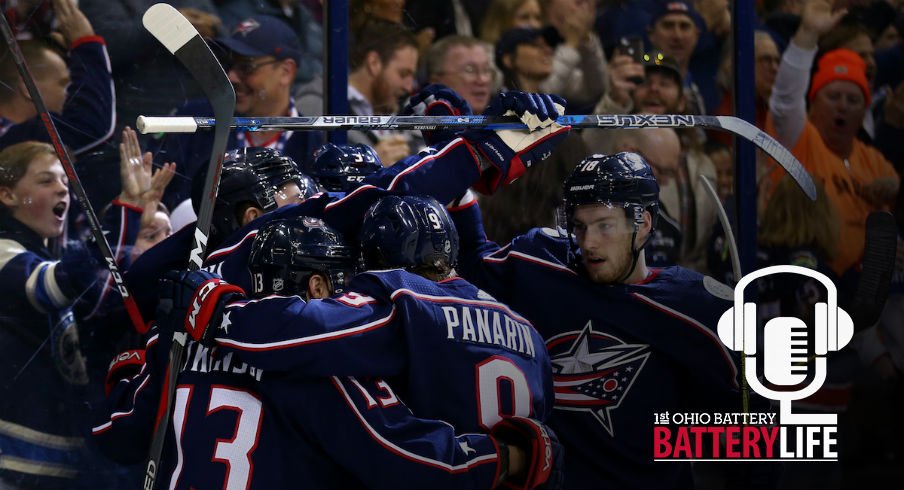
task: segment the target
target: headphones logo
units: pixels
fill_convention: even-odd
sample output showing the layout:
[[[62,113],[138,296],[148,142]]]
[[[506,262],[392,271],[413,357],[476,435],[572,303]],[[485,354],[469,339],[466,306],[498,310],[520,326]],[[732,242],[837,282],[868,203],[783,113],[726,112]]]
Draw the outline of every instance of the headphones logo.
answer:
[[[791,412],[791,401],[806,398],[818,391],[825,381],[827,372],[826,356],[829,351],[837,351],[850,342],[854,331],[853,322],[849,314],[837,306],[837,289],[829,278],[813,269],[788,265],[765,267],[743,277],[734,288],[734,307],[727,310],[719,320],[717,330],[721,341],[729,348],[742,353],[748,363],[745,375],[748,384],[760,395],[778,401],[780,405],[780,417],[782,425],[836,425],[837,414],[795,414]],[[802,319],[794,317],[776,317],[769,320],[763,328],[762,340],[763,376],[770,385],[787,388],[779,391],[766,386],[758,378],[757,303],[744,302],[744,290],[754,280],[774,274],[796,274],[818,280],[827,290],[827,302],[820,302],[815,305],[814,320],[812,331]],[[808,338],[813,335],[811,360]],[[811,364],[812,360],[812,377],[807,374]]]

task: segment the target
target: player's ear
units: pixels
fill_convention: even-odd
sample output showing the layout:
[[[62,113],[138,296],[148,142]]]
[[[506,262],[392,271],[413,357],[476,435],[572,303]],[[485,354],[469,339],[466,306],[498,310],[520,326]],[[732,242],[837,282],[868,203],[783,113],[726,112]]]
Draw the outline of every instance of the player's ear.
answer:
[[[249,206],[244,212],[242,216],[242,221],[241,226],[245,225],[257,218],[261,216],[264,213],[261,209],[254,206]]]
[[[332,293],[329,282],[327,278],[320,274],[313,274],[309,277],[308,286],[308,299],[323,299],[329,297]]]

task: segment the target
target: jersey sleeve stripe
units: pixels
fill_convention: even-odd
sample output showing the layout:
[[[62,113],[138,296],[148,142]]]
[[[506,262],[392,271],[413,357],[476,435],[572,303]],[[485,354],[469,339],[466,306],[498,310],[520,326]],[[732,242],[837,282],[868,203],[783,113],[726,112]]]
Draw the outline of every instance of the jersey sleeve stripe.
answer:
[[[136,400],[138,395],[147,385],[150,379],[150,375],[146,375],[144,379],[140,384],[133,394],[132,399],[132,406],[128,411],[122,412],[116,412],[112,413],[108,422],[92,428],[92,434],[95,435],[102,433],[112,428],[113,422],[121,418],[130,416],[134,413]]]
[[[508,246],[493,254],[484,257],[483,260],[489,263],[502,263],[507,261],[511,257],[535,264],[555,270],[568,273],[572,275],[576,275],[576,272],[565,266],[529,255],[522,252],[514,251],[509,251],[503,256],[499,257],[493,256],[506,249]]]
[[[35,308],[44,313],[54,310],[62,308],[68,305],[70,301],[63,293],[56,282],[54,271],[58,262],[47,261],[39,263],[31,274],[26,282],[26,294],[30,302]]]
[[[346,403],[353,412],[362,425],[376,442],[388,450],[404,458],[417,463],[436,468],[452,473],[460,473],[468,471],[472,468],[481,464],[494,463],[497,461],[497,454],[479,456],[469,460],[462,464],[454,466],[442,461],[438,461],[418,454],[413,453],[400,447],[383,437],[377,430],[372,427],[362,415],[346,390],[343,384],[335,376],[331,378],[334,385],[343,397]]]
[[[700,332],[717,347],[725,361],[730,367],[734,384],[737,388],[737,369],[726,347],[716,335],[716,334],[695,319],[690,317],[667,306],[655,301],[648,297],[638,293],[634,292],[630,294],[637,299],[671,316],[680,320],[693,327]]]
[[[394,300],[401,295],[408,295],[426,301],[437,303],[445,303],[464,304],[490,308],[502,311],[523,323],[529,325],[533,325],[529,321],[510,309],[505,305],[501,303],[491,301],[473,300],[467,300],[462,298],[449,296],[438,296],[422,294],[406,289],[398,289],[391,294],[391,299]]]
[[[442,156],[458,146],[464,144],[466,144],[464,140],[460,138],[456,138],[448,143],[447,145],[437,152],[426,156],[400,173],[392,180],[386,190],[394,190],[400,179],[430,161]]]
[[[258,228],[254,230],[250,231],[238,242],[233,245],[226,247],[218,249],[210,254],[208,256],[205,260],[205,264],[209,264],[215,260],[218,260],[221,256],[230,254],[238,248],[245,242],[249,239],[254,238],[258,232]]]
[[[329,210],[334,207],[343,203],[347,202],[351,197],[364,192],[368,190],[377,189],[377,187],[367,184],[365,184],[360,186],[340,199],[331,202],[327,204],[324,208],[325,210]]]
[[[315,335],[280,341],[263,343],[239,342],[231,339],[218,337],[214,340],[219,344],[239,350],[249,351],[253,352],[284,349],[305,345],[331,341],[363,333],[383,327],[391,322],[395,316],[397,311],[394,306],[389,315],[365,324],[354,327]]]

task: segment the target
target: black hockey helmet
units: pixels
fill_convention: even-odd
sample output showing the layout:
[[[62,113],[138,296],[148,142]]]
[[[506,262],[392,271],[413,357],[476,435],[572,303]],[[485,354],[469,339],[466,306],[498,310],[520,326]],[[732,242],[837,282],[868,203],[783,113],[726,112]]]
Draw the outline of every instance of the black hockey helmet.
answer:
[[[458,233],[445,208],[432,198],[419,196],[387,196],[375,203],[366,214],[360,232],[360,245],[365,267],[370,270],[392,268],[450,270],[456,265],[459,246]]]
[[[319,190],[310,178],[301,174],[295,161],[272,148],[249,147],[230,151],[225,154],[212,220],[212,232],[219,241],[240,227],[239,218],[243,204],[250,204],[267,212],[277,208],[276,193],[287,182],[297,182],[305,198],[309,197]],[[196,192],[192,195],[199,200],[205,176],[199,176],[195,180]]]
[[[653,174],[652,168],[640,154],[632,152],[621,152],[609,155],[594,154],[581,161],[565,181],[563,194],[564,200],[564,213],[566,229],[572,232],[574,211],[577,206],[587,204],[602,204],[623,207],[627,210],[632,210],[635,228],[643,222],[642,210],[648,210],[651,214],[654,229],[657,221],[659,205],[659,186]]]
[[[349,192],[358,186],[366,176],[379,171],[382,167],[381,160],[372,147],[363,144],[347,145],[338,145],[331,143],[326,143],[315,152],[313,160],[304,167],[305,172],[311,176],[325,189],[332,192]]]
[[[319,219],[310,217],[297,217],[271,221],[260,228],[254,240],[249,258],[249,269],[252,274],[253,294],[258,297],[272,294],[305,296],[309,277],[314,273],[320,273],[329,278],[334,293],[342,293],[350,277],[356,272],[358,256],[352,247],[346,244],[341,234]]]

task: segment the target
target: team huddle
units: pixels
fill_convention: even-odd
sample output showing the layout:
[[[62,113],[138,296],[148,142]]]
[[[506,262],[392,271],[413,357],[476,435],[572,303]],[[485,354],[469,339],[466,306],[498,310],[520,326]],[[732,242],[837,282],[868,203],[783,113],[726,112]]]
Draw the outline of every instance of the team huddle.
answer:
[[[120,463],[137,463],[146,458],[157,419],[173,334],[190,335],[174,392],[172,415],[156,477],[160,488],[509,488],[690,487],[690,464],[651,462],[652,412],[704,405],[723,411],[739,407],[735,362],[713,332],[717,318],[730,305],[718,283],[683,268],[648,269],[643,251],[657,224],[659,187],[648,163],[637,153],[590,155],[564,181],[565,205],[560,229],[534,229],[503,248],[486,240],[473,188],[489,195],[539,163],[571,129],[553,124],[564,103],[553,95],[506,92],[492,103],[500,114],[510,110],[533,125],[533,131],[464,130],[386,168],[365,145],[324,145],[304,168],[272,149],[249,148],[227,153],[212,224],[211,241],[202,271],[185,272],[193,227],[186,227],[140,256],[125,275],[145,318],[155,318],[144,349],[121,353],[111,364],[107,382],[109,407],[91,430],[99,447]],[[692,371],[682,390],[670,381]]]

